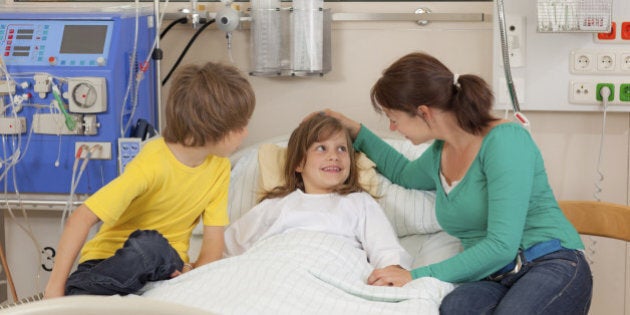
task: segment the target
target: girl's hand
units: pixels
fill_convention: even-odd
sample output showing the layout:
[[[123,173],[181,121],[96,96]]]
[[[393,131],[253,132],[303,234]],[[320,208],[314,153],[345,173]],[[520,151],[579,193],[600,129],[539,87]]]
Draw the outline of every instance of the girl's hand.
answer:
[[[397,265],[389,266],[379,269],[375,269],[368,278],[368,284],[378,286],[392,286],[401,287],[406,284],[412,280],[411,273],[403,268]]]

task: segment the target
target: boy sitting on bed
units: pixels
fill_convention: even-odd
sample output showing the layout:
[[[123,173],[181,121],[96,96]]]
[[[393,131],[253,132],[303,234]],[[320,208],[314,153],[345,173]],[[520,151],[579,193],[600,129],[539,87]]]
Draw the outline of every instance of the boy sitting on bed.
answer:
[[[166,104],[166,127],[160,137],[148,142],[120,176],[95,193],[73,212],[66,224],[59,243],[57,257],[44,296],[48,298],[66,295],[88,294],[99,295],[131,294],[142,288],[146,282],[172,278],[195,267],[220,259],[224,249],[224,226],[228,224],[227,204],[230,170],[230,162],[227,158],[242,142],[247,133],[247,125],[255,107],[255,95],[249,83],[236,68],[213,63],[184,66],[174,78]],[[188,250],[191,232],[201,217],[204,225],[202,246],[197,262],[189,264]],[[83,246],[77,271],[67,277],[91,227],[100,221],[104,222],[97,234]]]
[[[357,248],[365,250],[370,264],[377,269],[389,266],[410,269],[411,257],[401,246],[391,225],[378,203],[359,184],[355,154],[348,131],[336,118],[323,115],[314,115],[299,125],[292,134],[288,143],[286,162],[284,169],[285,185],[276,188],[263,196],[263,201],[227,228],[225,233],[226,251],[227,256],[238,255],[246,251],[257,242],[272,236],[298,229],[324,232],[343,238]]]

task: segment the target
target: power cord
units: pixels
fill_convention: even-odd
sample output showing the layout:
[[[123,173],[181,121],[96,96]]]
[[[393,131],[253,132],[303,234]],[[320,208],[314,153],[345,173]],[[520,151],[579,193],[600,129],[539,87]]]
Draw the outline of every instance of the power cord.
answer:
[[[599,177],[595,184],[596,189],[594,195],[596,201],[601,201],[600,193],[603,191],[601,183],[602,183],[604,179],[604,175],[601,169],[601,162],[603,153],[604,141],[606,125],[606,121],[608,106],[608,99],[611,94],[611,89],[607,86],[603,86],[599,92],[602,98],[603,112],[602,125],[602,129],[600,137],[600,144],[598,157],[597,162],[596,171]]]
[[[601,164],[603,152],[605,132],[606,126],[606,119],[608,107],[608,99],[611,94],[611,89],[607,86],[603,86],[599,91],[599,93],[602,98],[603,112],[602,125],[602,129],[600,137],[600,144],[599,151],[596,168],[596,171],[598,175],[598,178],[595,183],[595,190],[594,197],[596,201],[601,201],[600,193],[602,192],[602,183],[604,179],[604,175],[601,169]],[[596,252],[596,248],[597,242],[593,236],[589,236],[590,242],[587,249],[588,253],[586,257],[590,265],[594,265],[595,261],[592,257],[594,257]]]

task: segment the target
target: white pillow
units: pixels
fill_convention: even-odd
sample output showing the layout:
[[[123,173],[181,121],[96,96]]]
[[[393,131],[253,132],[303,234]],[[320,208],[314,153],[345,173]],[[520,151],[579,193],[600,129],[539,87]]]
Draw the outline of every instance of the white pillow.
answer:
[[[425,191],[410,189],[391,183],[386,177],[378,173],[380,190],[379,188],[379,194],[381,197],[378,201],[384,209],[386,215],[395,229],[399,237],[418,234],[428,234],[437,232],[442,230],[436,219],[435,208],[435,193],[432,191]],[[386,142],[410,160],[415,160],[428,148],[430,144],[422,144],[415,146],[410,141],[401,139],[385,139]]]
[[[378,194],[382,197],[377,200],[383,208],[386,215],[395,229],[399,237],[409,235],[434,233],[441,230],[435,216],[435,194],[430,192],[406,189],[400,186],[393,184],[382,175],[377,173],[379,184]],[[229,194],[228,207],[230,222],[234,222],[255,205],[257,194],[260,190],[259,186],[258,151],[259,144],[241,150],[232,159],[232,170]],[[414,159],[421,155],[424,150],[428,149],[428,144],[415,146],[407,140],[399,139],[386,139],[386,141],[409,159]],[[281,145],[286,145],[286,141],[269,142]]]

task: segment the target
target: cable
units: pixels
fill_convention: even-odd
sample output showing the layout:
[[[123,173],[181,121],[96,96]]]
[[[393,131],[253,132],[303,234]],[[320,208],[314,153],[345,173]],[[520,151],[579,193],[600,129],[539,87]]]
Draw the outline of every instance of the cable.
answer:
[[[124,137],[126,132],[124,125],[125,107],[127,103],[132,86],[135,82],[134,77],[136,66],[136,58],[138,46],[139,26],[139,11],[140,5],[139,0],[135,0],[136,8],[135,14],[134,35],[133,46],[129,62],[129,71],[128,82],[123,101],[121,105],[120,118],[120,137]],[[138,99],[133,96],[132,97],[132,105]]]
[[[504,72],[508,90],[514,112],[514,116],[526,129],[530,130],[530,123],[526,116],[520,111],[520,107],[513,81],[509,57],[508,44],[505,21],[505,12],[503,0],[497,0],[497,6],[501,46],[502,58],[503,56]]]
[[[214,18],[210,20],[203,24],[195,33],[191,38],[182,52],[169,72],[162,81],[162,85],[165,85],[168,80],[172,74],[181,62],[187,52],[201,32],[211,24],[215,22]]]
[[[61,230],[63,230],[64,225],[72,206],[72,200],[79,183],[80,179],[86,168],[94,152],[102,150],[102,145],[96,145],[89,147],[86,145],[82,145],[77,151],[74,162],[72,172],[71,184],[69,197],[65,207],[62,213],[61,226]],[[80,159],[84,159],[83,160],[77,174],[78,162]],[[82,158],[83,151],[86,150],[86,157]]]
[[[167,34],[169,30],[177,24],[186,24],[188,20],[187,21],[187,17],[183,17],[173,21],[167,26],[165,28],[160,34],[160,39],[161,39]]]
[[[599,92],[602,99],[603,110],[602,129],[600,137],[600,143],[599,152],[597,160],[596,171],[598,175],[598,178],[595,183],[595,190],[594,197],[596,201],[601,201],[600,194],[602,191],[602,183],[604,179],[604,175],[601,169],[601,162],[603,153],[604,141],[606,125],[606,119],[608,107],[608,99],[611,93],[611,89],[607,86],[603,86]]]

